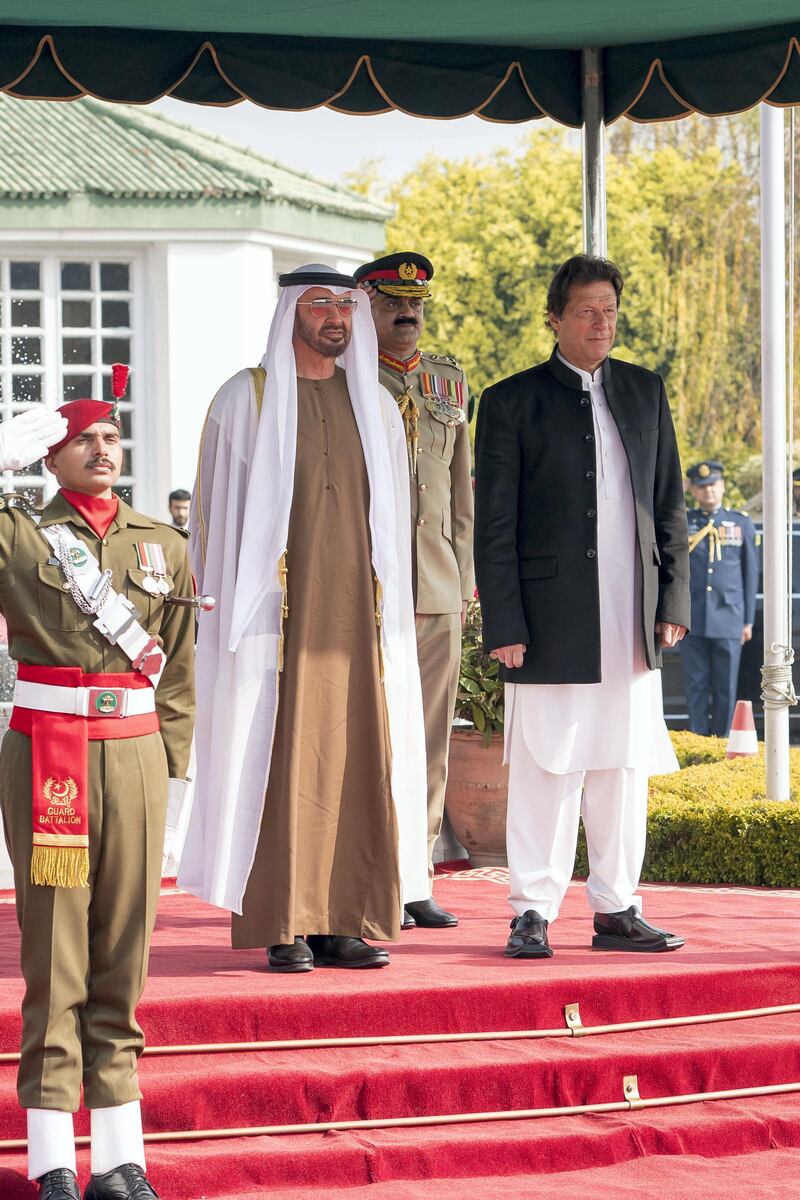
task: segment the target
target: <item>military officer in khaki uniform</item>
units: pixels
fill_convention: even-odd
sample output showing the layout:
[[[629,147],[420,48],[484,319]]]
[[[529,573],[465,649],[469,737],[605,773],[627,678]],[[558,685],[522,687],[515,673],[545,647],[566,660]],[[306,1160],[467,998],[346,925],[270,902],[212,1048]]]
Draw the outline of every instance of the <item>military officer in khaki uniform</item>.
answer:
[[[81,399],[52,414],[33,410],[0,425],[0,469],[19,469],[42,457],[62,487],[40,514],[19,497],[0,496],[0,608],[7,621],[10,653],[19,663],[11,722],[0,751],[0,806],[14,871],[25,991],[18,1095],[27,1112],[29,1177],[39,1182],[41,1200],[78,1199],[72,1113],[79,1107],[81,1087],[91,1115],[91,1177],[84,1200],[146,1200],[157,1195],[146,1179],[136,1062],[144,1040],[133,1013],[144,984],[158,897],[167,795],[186,774],[193,723],[193,588],[184,534],[134,511],[111,491],[123,463],[119,427],[111,403]]]
[[[428,845],[430,872],[433,879],[432,853],[443,819],[450,735],[459,675],[462,624],[475,588],[472,552],[473,499],[468,418],[469,399],[465,373],[454,358],[418,351],[417,344],[423,329],[424,300],[429,297],[433,266],[424,255],[402,251],[366,264],[354,272],[355,279],[369,294],[378,341],[380,380],[396,399],[404,420],[411,482],[412,560],[417,639],[425,722],[428,782]],[[441,909],[432,898],[405,906],[405,927],[415,924],[428,928],[457,925],[456,916]]]

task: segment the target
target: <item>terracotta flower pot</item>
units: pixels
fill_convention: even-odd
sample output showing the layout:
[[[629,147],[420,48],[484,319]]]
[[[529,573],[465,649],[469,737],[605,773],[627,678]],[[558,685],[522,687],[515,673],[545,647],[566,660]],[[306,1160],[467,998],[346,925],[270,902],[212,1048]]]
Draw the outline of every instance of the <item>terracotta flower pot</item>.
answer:
[[[467,851],[472,865],[477,867],[506,866],[506,817],[508,786],[508,767],[502,764],[503,748],[503,734],[494,734],[490,746],[486,745],[483,734],[473,729],[455,728],[451,734],[448,777],[445,800],[446,810],[456,836]]]

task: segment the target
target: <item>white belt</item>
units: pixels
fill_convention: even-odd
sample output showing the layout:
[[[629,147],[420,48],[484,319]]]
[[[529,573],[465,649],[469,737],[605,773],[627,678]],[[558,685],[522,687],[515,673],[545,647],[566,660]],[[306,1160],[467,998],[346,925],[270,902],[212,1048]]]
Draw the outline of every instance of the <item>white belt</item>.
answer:
[[[15,683],[14,704],[20,708],[89,717],[123,718],[155,712],[155,690],[150,686],[144,688],[82,687],[74,688],[19,680]]]

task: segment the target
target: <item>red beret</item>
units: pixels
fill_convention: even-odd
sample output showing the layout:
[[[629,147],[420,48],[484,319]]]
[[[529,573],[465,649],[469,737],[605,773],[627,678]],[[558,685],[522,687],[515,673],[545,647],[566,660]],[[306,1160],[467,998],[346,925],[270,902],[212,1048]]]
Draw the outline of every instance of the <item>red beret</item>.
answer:
[[[112,424],[119,429],[119,419],[114,413],[116,403],[91,399],[87,398],[74,400],[61,406],[57,411],[67,419],[68,425],[67,435],[59,442],[49,448],[49,453],[54,454],[91,425],[97,422],[104,422]]]

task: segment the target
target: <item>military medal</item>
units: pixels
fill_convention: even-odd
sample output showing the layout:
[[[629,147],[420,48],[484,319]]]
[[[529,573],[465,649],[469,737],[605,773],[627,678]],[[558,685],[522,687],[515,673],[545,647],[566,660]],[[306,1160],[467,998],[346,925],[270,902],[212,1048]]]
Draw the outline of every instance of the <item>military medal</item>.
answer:
[[[426,407],[433,417],[450,427],[462,424],[466,418],[463,407],[464,401],[463,384],[461,380],[452,380],[426,372],[421,372],[421,389],[425,399]]]
[[[167,566],[163,546],[159,543],[136,543],[135,547],[140,568],[145,573],[145,577],[142,581],[141,586],[151,596],[161,595],[165,596],[171,591],[171,586],[167,579]]]

